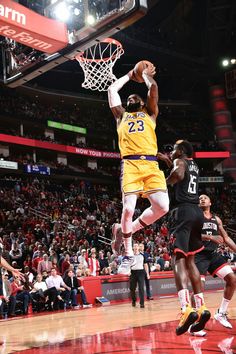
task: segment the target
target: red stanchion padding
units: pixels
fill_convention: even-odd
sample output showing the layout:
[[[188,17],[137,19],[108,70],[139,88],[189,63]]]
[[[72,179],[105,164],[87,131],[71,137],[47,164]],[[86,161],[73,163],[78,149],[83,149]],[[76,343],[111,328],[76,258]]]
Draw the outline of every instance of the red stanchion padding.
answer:
[[[88,303],[95,304],[96,300],[96,297],[101,297],[102,295],[102,290],[101,281],[100,277],[90,276],[91,277],[86,277],[82,279],[81,280],[81,284],[84,288],[84,289]]]

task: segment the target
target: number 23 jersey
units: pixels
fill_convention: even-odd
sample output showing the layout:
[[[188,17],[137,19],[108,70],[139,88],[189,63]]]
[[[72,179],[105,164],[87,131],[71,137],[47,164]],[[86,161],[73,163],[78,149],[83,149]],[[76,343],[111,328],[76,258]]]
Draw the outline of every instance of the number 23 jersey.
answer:
[[[122,119],[117,129],[119,141],[119,146],[121,157],[131,155],[157,155],[157,141],[155,131],[156,124],[150,117],[145,109],[136,112],[131,113],[129,112],[124,112]]]

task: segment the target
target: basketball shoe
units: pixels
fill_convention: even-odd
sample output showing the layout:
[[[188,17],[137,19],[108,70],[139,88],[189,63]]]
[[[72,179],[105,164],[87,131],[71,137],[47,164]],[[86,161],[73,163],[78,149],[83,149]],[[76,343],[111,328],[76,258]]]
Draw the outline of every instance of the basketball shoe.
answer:
[[[118,274],[129,275],[130,275],[131,271],[131,267],[135,265],[136,263],[135,257],[133,256],[124,256],[120,265],[118,268]]]
[[[204,329],[205,325],[210,318],[211,317],[211,313],[210,312],[206,307],[204,303],[197,311],[198,317],[196,323],[193,324],[190,329],[191,332],[198,332]]]
[[[205,337],[207,333],[207,332],[203,330],[196,332],[191,332],[191,329],[192,325],[191,325],[188,330],[188,332],[191,336],[200,337]]]
[[[123,240],[121,228],[121,225],[117,223],[116,223],[112,225],[112,238],[111,247],[114,255],[116,255],[116,256],[120,254],[120,251]]]
[[[176,329],[176,335],[181,335],[186,332],[191,325],[198,319],[198,315],[196,311],[189,305],[187,305],[185,311],[181,311],[181,318],[178,326]]]
[[[217,310],[214,316],[215,320],[216,320],[225,327],[228,328],[232,329],[232,326],[227,317],[227,314],[225,313],[220,313],[219,310]]]

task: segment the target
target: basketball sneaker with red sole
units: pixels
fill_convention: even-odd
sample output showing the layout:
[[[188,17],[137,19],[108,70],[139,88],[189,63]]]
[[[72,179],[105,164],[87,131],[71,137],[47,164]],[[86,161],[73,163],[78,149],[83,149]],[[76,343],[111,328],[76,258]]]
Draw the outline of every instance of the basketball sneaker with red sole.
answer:
[[[181,312],[181,318],[178,326],[176,329],[176,335],[181,335],[188,331],[189,327],[198,319],[198,315],[196,311],[189,305],[187,305],[186,308],[186,310]]]
[[[203,304],[197,311],[198,317],[197,321],[191,326],[190,331],[191,332],[198,332],[204,329],[205,325],[208,321],[210,319],[211,315],[210,311],[206,308],[205,304]]]

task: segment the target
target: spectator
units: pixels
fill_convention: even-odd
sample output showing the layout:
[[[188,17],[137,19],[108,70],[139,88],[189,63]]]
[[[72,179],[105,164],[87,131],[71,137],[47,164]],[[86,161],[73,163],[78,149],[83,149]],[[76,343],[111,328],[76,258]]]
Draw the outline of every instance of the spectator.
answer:
[[[96,254],[95,252],[91,252],[91,253],[91,257],[88,260],[88,265],[92,276],[96,276],[99,275],[100,269],[99,261],[96,258]],[[90,250],[92,251],[94,249]]]
[[[18,266],[21,267],[22,259],[22,252],[20,248],[17,244],[16,242],[12,244],[12,247],[10,252],[9,253],[11,260],[12,261],[16,261]]]
[[[83,269],[87,269],[88,267],[87,257],[87,253],[86,249],[82,249],[81,251],[81,255],[78,258],[79,265],[80,264],[82,264]]]
[[[77,278],[72,270],[68,270],[65,275],[64,280],[64,281],[67,286],[71,288],[70,297],[72,301],[72,307],[75,309],[79,308],[77,299],[77,295],[79,291],[79,284]]]
[[[33,285],[33,287],[31,291],[30,290],[31,297],[33,301],[35,304],[37,311],[40,311],[40,304],[48,301],[48,299],[50,304],[48,308],[52,309],[51,303],[52,305],[55,301],[57,294],[56,288],[55,290],[55,294],[53,298],[52,294],[49,298],[50,291],[47,288],[47,286],[45,280],[44,282],[41,274],[38,274],[36,278],[36,282]]]
[[[104,259],[104,251],[102,250],[99,251],[99,256],[98,260],[99,262],[100,272],[102,272],[104,268],[107,268],[109,266],[108,261],[105,257]]]
[[[28,266],[25,266],[24,269],[24,273],[26,280],[27,278],[27,283],[28,281],[31,285],[33,282],[34,276],[32,272],[30,272],[30,270]]]
[[[8,317],[15,316],[15,313],[16,299],[12,294],[12,290],[10,280],[9,282],[9,277],[8,273],[5,273],[2,279],[2,288],[3,298],[3,302],[1,305],[1,309],[2,315],[4,311],[4,307],[7,307],[7,313]]]
[[[44,271],[50,272],[52,268],[52,263],[49,259],[48,255],[46,253],[44,254],[43,255],[43,260],[39,261],[37,269],[37,273],[40,274]]]
[[[92,306],[92,304],[88,303],[87,298],[85,293],[84,288],[82,285],[82,281],[83,279],[82,274],[82,270],[78,269],[77,270],[76,272],[76,276],[78,283],[79,286],[78,289],[81,296],[81,301],[82,299],[83,306]]]
[[[43,260],[43,253],[41,249],[39,252],[38,250],[34,259],[33,257],[32,264],[32,270],[34,274],[37,274],[38,266],[39,262]]]
[[[19,279],[19,277],[14,276],[13,282],[11,284],[12,296],[14,296],[16,301],[18,301],[22,302],[22,310],[23,314],[27,314],[28,312],[28,307],[30,299],[29,291],[25,290],[24,291],[24,286]]]
[[[68,305],[69,301],[71,288],[65,284],[65,283],[60,275],[58,275],[56,269],[52,268],[51,273],[51,275],[46,279],[46,283],[49,290],[50,289],[55,288],[57,291],[57,299],[62,302],[63,302],[63,298],[66,305]],[[57,305],[53,304],[57,307],[54,308],[58,308]]]
[[[71,264],[70,261],[70,255],[71,254],[67,253],[66,252],[64,260],[62,261],[61,270],[63,277],[65,273],[69,268]]]
[[[29,253],[26,257],[26,258],[23,263],[24,268],[27,267],[29,267],[29,270],[32,270],[32,260],[30,255]]]

